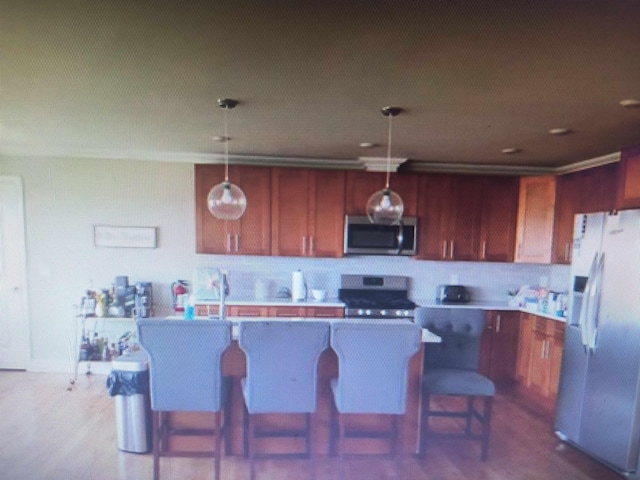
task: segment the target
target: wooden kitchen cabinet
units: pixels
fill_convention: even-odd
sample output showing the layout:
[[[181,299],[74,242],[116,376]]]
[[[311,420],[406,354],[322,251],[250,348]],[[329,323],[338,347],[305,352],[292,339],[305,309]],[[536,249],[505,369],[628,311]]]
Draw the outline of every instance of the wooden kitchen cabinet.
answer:
[[[343,252],[345,171],[283,168],[272,168],[272,205],[271,251],[272,255],[286,256],[341,257]]]
[[[553,408],[557,397],[564,342],[564,333],[565,323],[532,314],[524,314],[527,320],[521,325],[519,361],[517,368],[520,379],[520,389],[529,399],[543,407]]]
[[[520,325],[520,312],[502,311],[488,311],[486,315],[485,331],[482,336],[479,371],[496,382],[512,382],[516,380],[516,370]]]
[[[196,245],[196,253],[221,254],[270,255],[271,224],[270,212],[271,189],[270,168],[239,166],[229,166],[229,178],[244,191],[247,199],[247,209],[240,219],[233,221],[220,220],[215,218],[207,208],[207,197],[211,188],[224,180],[224,165],[206,165],[196,164],[195,169]]]
[[[514,257],[520,178],[512,176],[484,176],[483,181],[483,186],[481,199],[480,242],[479,260],[495,262],[513,262]]]
[[[232,317],[290,317],[313,318],[344,318],[344,307],[317,306],[311,307],[303,305],[286,305],[272,306],[265,304],[263,305],[228,305],[226,308],[227,316]],[[196,315],[201,316],[218,315],[219,309],[219,305],[199,304],[196,307]]]
[[[386,172],[372,172],[356,170],[348,170],[346,174],[345,207],[345,213],[349,215],[366,215],[366,206],[369,198],[376,192],[384,188],[386,176]],[[403,201],[404,207],[404,211],[403,216],[417,216],[417,200],[418,182],[415,174],[391,173],[390,180],[390,189],[399,194]]]
[[[315,318],[344,318],[344,307],[319,307],[297,306],[277,306],[275,307],[269,307],[269,316],[278,317],[292,317]]]
[[[622,151],[619,167],[619,179],[617,187],[618,194],[616,204],[616,208],[621,209],[640,208],[640,146],[628,149]]]
[[[480,238],[480,209],[483,180],[481,176],[426,174],[418,178],[418,203],[419,235],[418,258],[433,260],[455,260],[470,261],[478,259]]]
[[[615,191],[619,166],[615,163],[602,166],[557,177],[556,192],[556,202],[554,216],[554,233],[552,263],[557,264],[570,264],[572,255],[574,218],[575,214],[612,210],[615,205],[616,195]]]
[[[556,178],[552,176],[538,176],[536,177],[523,177],[520,181],[520,190],[518,207],[516,249],[515,261],[521,263],[532,263],[547,264],[551,262],[551,256],[553,236]]]

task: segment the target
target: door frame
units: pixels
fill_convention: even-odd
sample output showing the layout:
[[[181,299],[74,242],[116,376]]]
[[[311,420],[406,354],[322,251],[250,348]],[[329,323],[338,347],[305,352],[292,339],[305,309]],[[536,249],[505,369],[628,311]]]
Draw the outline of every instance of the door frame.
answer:
[[[20,359],[9,366],[0,365],[1,368],[24,370],[28,369],[31,358],[31,344],[28,299],[27,253],[26,242],[26,228],[24,202],[24,189],[22,179],[17,176],[12,176],[0,175],[0,189],[5,189],[7,185],[17,190],[16,203],[15,207],[17,214],[18,227],[13,234],[17,235],[18,252],[10,252],[21,257],[18,261],[19,276],[18,285],[7,286],[0,294],[9,297],[10,293],[17,293],[14,298],[2,298],[3,302],[19,300],[19,309],[24,319],[20,324],[20,332],[22,339],[11,339],[14,341],[20,341],[23,345],[19,345],[20,351],[24,352]],[[0,245],[0,248],[5,249],[4,245]],[[15,291],[20,289],[20,293]]]

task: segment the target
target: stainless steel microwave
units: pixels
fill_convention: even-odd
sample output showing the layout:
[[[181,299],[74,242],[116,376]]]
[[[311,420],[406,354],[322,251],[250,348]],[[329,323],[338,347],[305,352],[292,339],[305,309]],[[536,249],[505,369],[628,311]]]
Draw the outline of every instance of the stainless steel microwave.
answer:
[[[345,221],[344,254],[397,255],[415,255],[417,239],[417,219],[413,217],[406,217],[402,219],[401,225],[387,225],[371,223],[367,216],[359,216],[347,215]]]

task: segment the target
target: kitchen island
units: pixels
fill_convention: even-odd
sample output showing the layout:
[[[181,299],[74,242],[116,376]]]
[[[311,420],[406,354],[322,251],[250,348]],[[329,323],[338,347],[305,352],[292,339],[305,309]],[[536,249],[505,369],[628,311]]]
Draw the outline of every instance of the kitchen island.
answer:
[[[237,341],[237,327],[241,322],[263,320],[278,322],[288,321],[292,322],[305,321],[305,318],[255,317],[227,317],[232,325],[232,343],[223,354],[222,363],[223,374],[231,378],[229,420],[229,437],[226,446],[228,454],[239,455],[243,454],[243,399],[240,381],[246,374],[246,358]],[[329,451],[329,432],[332,397],[329,380],[338,376],[338,359],[332,349],[328,348],[320,356],[318,370],[318,396],[317,411],[312,417],[312,424],[315,452],[321,455],[327,455]],[[408,378],[407,408],[403,421],[403,445],[406,452],[414,452],[417,443],[420,385],[423,362],[423,348],[410,359]],[[213,416],[205,413],[177,412],[171,415],[171,422],[174,426],[183,428],[213,426]],[[303,440],[280,439],[264,439],[263,444],[265,451],[278,451],[279,448],[286,451],[303,451],[304,445]],[[303,420],[302,416],[265,415],[263,420],[280,428],[288,426],[297,427]],[[211,440],[205,437],[194,439],[180,438],[174,439],[171,448],[212,448]],[[384,440],[371,439],[357,443],[368,452],[384,452],[388,445]],[[363,415],[358,420],[359,424],[374,426],[381,425],[389,419],[379,415]],[[441,339],[424,329],[423,342],[436,342]],[[323,318],[327,322],[346,321],[342,317]],[[208,317],[197,317],[195,321],[207,321]],[[362,320],[352,320],[358,323]]]

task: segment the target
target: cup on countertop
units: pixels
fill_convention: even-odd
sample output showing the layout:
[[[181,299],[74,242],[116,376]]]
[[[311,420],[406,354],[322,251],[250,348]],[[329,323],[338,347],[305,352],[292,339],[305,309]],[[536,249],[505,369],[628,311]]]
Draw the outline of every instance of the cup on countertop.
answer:
[[[322,302],[325,300],[326,296],[326,290],[318,289],[312,289],[311,294],[312,294],[312,298],[314,302]]]

